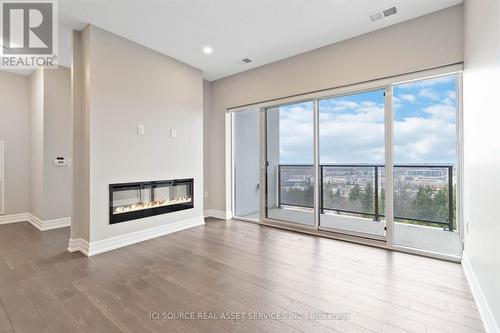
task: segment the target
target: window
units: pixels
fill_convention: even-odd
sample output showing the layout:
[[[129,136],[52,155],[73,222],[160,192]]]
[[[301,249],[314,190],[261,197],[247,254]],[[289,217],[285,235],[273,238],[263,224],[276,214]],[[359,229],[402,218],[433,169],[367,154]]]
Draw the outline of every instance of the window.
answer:
[[[459,254],[459,235],[457,230],[456,213],[457,159],[457,74],[439,77],[395,85],[393,89],[394,129],[394,164],[393,187],[395,231],[394,236],[395,244],[449,254]]]

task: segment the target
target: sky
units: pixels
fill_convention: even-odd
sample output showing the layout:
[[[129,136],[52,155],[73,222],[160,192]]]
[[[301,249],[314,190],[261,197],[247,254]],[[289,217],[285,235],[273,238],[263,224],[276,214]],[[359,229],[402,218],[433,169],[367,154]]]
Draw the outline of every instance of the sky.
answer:
[[[456,159],[456,88],[457,80],[455,75],[447,76],[395,85],[393,98],[394,112],[394,164],[417,163],[441,163],[454,164]],[[385,159],[384,136],[384,102],[383,89],[353,95],[319,100],[319,117],[320,163],[371,163],[383,164]],[[280,164],[313,164],[313,106],[312,101],[298,104],[279,107],[280,117]]]

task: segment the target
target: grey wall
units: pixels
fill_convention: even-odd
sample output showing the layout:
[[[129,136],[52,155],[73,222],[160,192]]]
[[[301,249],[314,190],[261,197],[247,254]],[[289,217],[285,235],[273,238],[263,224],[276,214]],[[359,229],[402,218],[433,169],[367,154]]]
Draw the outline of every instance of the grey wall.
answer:
[[[72,157],[72,133],[70,93],[70,70],[62,66],[57,69],[37,69],[29,76],[29,99],[30,103],[29,114],[29,136],[30,140],[29,149],[29,212],[42,220],[47,220],[70,217],[71,211],[72,176],[70,167],[55,167],[53,161],[57,156]]]
[[[226,125],[225,112],[226,108],[322,89],[335,87],[455,63],[463,61],[463,7],[459,5],[409,21],[325,47],[222,79],[211,83],[211,100],[210,147],[205,153],[211,157],[206,162],[206,176],[210,178],[208,208],[226,211],[230,209],[230,185],[226,176],[226,170],[231,166],[228,162],[228,147],[225,140],[229,133]]]
[[[83,116],[79,117],[83,122],[80,126],[89,136],[89,143],[83,142],[83,149],[89,149],[88,165],[89,171],[89,201],[90,241],[97,241],[181,220],[203,216],[203,85],[201,71],[94,26],[88,26],[83,31],[81,47],[84,80],[82,97]],[[195,179],[195,208],[188,210],[113,225],[109,225],[109,183],[170,179],[191,177]],[[137,124],[145,125],[145,136],[136,135]],[[170,128],[177,129],[177,138],[170,138]],[[71,237],[84,237],[78,234]]]
[[[6,187],[5,192],[6,215],[29,212],[43,220],[67,217],[71,216],[71,204],[70,199],[72,177],[69,168],[55,168],[52,163],[53,159],[61,154],[71,157],[71,125],[71,110],[69,101],[70,83],[70,69],[62,68],[49,70],[37,69],[29,76],[19,75],[0,71],[0,140],[5,140],[5,153],[6,157],[5,174]]]
[[[90,137],[90,124],[88,108],[88,66],[88,57],[89,29],[85,29],[81,32],[74,31],[72,36],[73,52],[73,57],[71,73],[71,105],[73,113],[73,186],[72,204],[73,211],[71,229],[71,239],[81,238],[89,240],[90,230],[90,156],[90,147],[89,143]]]
[[[5,215],[21,213],[26,213],[28,210],[28,186],[29,164],[29,79],[25,76],[0,71],[0,140],[5,140]]]
[[[29,96],[30,106],[29,137],[30,139],[29,150],[29,212],[43,220],[44,192],[43,178],[44,176],[44,93],[43,69],[39,68],[32,73],[29,78],[30,86],[30,92]]]
[[[211,144],[210,128],[212,119],[210,106],[211,104],[211,82],[203,79],[203,134],[204,132],[203,141],[203,151],[208,152],[210,148]],[[204,167],[204,207],[208,207],[210,206],[209,202],[210,196],[208,191],[210,187],[213,187],[213,185],[209,185],[211,182],[208,176],[208,169]],[[204,165],[208,165],[211,158],[210,154],[204,154]]]
[[[498,201],[500,197],[500,157],[498,145],[500,141],[500,101],[498,97],[500,86],[500,2],[496,0],[467,0],[465,4],[465,64],[463,90],[464,112],[464,217],[466,223],[465,253],[478,279],[484,294],[495,318],[497,327],[500,326],[500,258],[500,226],[498,210]]]
[[[70,69],[63,67],[56,69],[48,69],[44,70],[44,102],[43,106],[44,110],[43,137],[43,161],[44,171],[43,175],[44,187],[44,209],[43,216],[37,216],[45,220],[69,217],[72,213],[71,209],[72,205],[71,195],[72,191],[72,173],[71,166],[65,167],[56,167],[52,162],[59,156],[67,158],[72,158],[72,118],[70,93],[71,83]]]

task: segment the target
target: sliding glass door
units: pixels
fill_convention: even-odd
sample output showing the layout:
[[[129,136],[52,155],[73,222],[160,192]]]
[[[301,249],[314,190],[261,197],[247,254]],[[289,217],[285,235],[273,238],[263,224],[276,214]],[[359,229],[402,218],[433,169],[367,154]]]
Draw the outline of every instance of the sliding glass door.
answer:
[[[320,199],[319,206],[319,223],[320,227],[357,234],[364,236],[385,236],[384,210],[385,198],[384,184],[385,176],[385,93],[384,89],[319,100],[318,105],[319,118],[318,122],[319,136]]]
[[[395,85],[393,91],[394,118],[393,122],[394,132],[393,144],[394,150],[393,193],[394,207],[394,245],[447,254],[459,255],[460,247],[460,239],[456,216],[457,206],[456,198],[458,162],[457,135],[458,103],[457,105],[458,75],[452,75]]]
[[[233,210],[235,217],[257,221],[260,219],[259,200],[260,197],[259,192],[260,187],[259,162],[260,155],[259,148],[259,109],[254,109],[235,112],[232,114],[233,126]]]
[[[300,103],[280,106],[272,108],[266,110],[266,176],[267,180],[266,213],[267,218],[309,226],[314,225],[314,143],[314,126],[313,122],[314,116],[314,103],[309,101]]]
[[[459,145],[459,110],[458,106],[460,73],[395,84],[389,84],[357,92],[349,92],[329,97],[320,97],[304,102],[275,106],[265,109],[266,180],[265,195],[266,221],[283,221],[318,230],[339,233],[384,241],[391,247],[459,257],[461,249],[457,193],[460,194]]]

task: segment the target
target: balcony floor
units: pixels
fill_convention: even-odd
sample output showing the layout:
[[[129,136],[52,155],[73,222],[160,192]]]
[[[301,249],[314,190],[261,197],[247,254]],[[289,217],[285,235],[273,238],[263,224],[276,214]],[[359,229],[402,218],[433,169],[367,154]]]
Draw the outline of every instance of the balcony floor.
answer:
[[[454,232],[446,231],[441,228],[436,228],[410,224],[395,223],[394,241],[397,245],[450,255],[460,256],[459,249],[459,236],[458,232]],[[327,215],[321,215],[321,226],[354,232],[362,234],[384,236],[383,223],[374,221],[367,219],[346,217]],[[274,208],[269,211],[269,216],[278,220],[293,222],[302,225],[313,225],[313,213],[298,209],[278,208]]]

